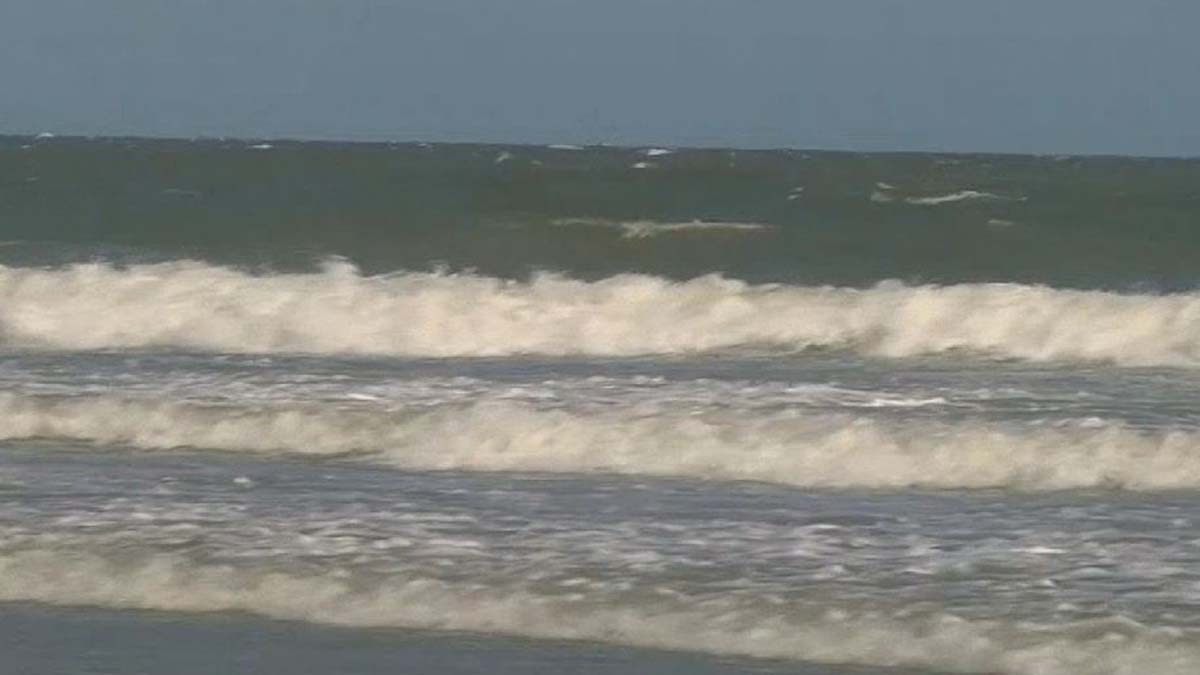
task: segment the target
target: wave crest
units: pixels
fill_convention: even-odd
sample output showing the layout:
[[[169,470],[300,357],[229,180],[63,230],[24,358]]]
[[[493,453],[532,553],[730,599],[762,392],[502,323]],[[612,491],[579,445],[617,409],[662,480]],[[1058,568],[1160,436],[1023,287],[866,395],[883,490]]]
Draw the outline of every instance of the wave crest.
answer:
[[[957,192],[943,195],[923,197],[909,197],[905,199],[906,203],[917,205],[934,206],[951,203],[976,200],[985,201],[1025,201],[1025,197],[1011,197],[983,191],[973,190],[962,190]]]
[[[422,411],[304,406],[214,406],[109,397],[51,399],[0,395],[0,439],[54,438],[155,449],[192,447],[263,453],[289,453],[325,456],[356,455],[374,462],[414,470],[524,471],[562,473],[599,472],[722,480],[751,480],[810,487],[887,488],[905,487],[1047,489],[1098,488],[1156,490],[1200,487],[1200,433],[1182,430],[1143,432],[1120,426],[1044,426],[879,418],[866,416],[740,411],[694,414],[687,410],[651,411],[636,407],[582,413],[518,403],[487,401],[470,405],[448,405]]]
[[[859,612],[830,607],[818,613],[736,598],[650,596],[623,604],[591,598],[545,595],[530,587],[501,587],[469,579],[459,583],[395,573],[349,578],[343,571],[302,573],[227,564],[200,564],[178,555],[152,555],[139,560],[84,551],[47,549],[0,553],[0,601],[23,601],[181,612],[243,611],[276,618],[337,625],[458,630],[539,638],[593,640],[637,646],[833,663],[920,667],[959,672],[995,672],[1034,675],[1105,675],[1138,672],[1172,675],[1195,672],[1200,656],[1192,632],[1148,626],[1118,615],[1091,621],[1044,627],[1016,622],[967,620],[950,614],[927,612]]]
[[[1131,295],[1008,284],[909,286],[890,281],[867,289],[750,284],[713,275],[680,282],[629,273],[590,283],[545,273],[525,283],[471,275],[416,273],[362,276],[349,264],[331,263],[321,273],[256,275],[195,262],[174,262],[118,268],[98,263],[43,270],[0,267],[0,327],[8,345],[53,349],[178,348],[243,353],[288,352],[419,357],[498,356],[518,354],[615,356],[692,353],[752,346],[781,348],[844,347],[879,356],[901,357],[965,349],[1033,361],[1094,360],[1129,366],[1200,366],[1200,294]]]

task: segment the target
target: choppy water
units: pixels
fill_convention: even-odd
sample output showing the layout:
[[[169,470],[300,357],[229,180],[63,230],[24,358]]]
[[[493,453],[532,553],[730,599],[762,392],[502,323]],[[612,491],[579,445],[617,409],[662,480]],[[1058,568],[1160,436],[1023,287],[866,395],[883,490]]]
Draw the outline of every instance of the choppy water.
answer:
[[[307,629],[388,641],[386,631],[430,631],[471,654],[471,639],[567,640],[642,655],[603,661],[617,671],[709,671],[691,658],[772,658],[761,668],[851,667],[982,673],[1191,673],[1200,668],[1200,162],[1160,160],[0,138],[0,621],[60,623],[71,616],[28,607],[158,610],[207,635],[202,612],[304,622]],[[503,643],[495,653],[536,655],[562,642]],[[561,669],[588,662],[585,648],[564,647]]]

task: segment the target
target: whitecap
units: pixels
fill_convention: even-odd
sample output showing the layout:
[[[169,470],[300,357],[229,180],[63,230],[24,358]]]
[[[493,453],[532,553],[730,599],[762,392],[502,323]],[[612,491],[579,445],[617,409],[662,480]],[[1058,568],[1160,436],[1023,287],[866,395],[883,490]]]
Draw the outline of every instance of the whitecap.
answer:
[[[950,203],[975,200],[989,201],[1024,201],[1024,197],[1010,197],[988,192],[973,190],[963,190],[953,193],[942,195],[923,197],[907,197],[904,201],[910,204],[932,206]]]
[[[773,229],[772,225],[743,222],[694,220],[690,221],[666,222],[643,220],[619,221],[591,218],[569,218],[552,221],[555,226],[588,226],[621,229],[623,238],[638,239],[676,233],[704,231],[739,232],[758,232]]]
[[[74,350],[172,347],[238,353],[288,352],[426,357],[530,354],[615,356],[692,353],[757,346],[797,350],[814,347],[840,347],[882,357],[904,357],[964,350],[1035,361],[1101,361],[1123,366],[1200,367],[1200,293],[1125,294],[1000,283],[910,286],[892,282],[865,289],[752,284],[711,274],[684,282],[631,273],[589,282],[544,273],[522,282],[466,274],[410,273],[364,276],[347,263],[329,263],[323,272],[257,275],[195,261],[121,266],[92,263],[50,269],[0,267],[0,321],[6,346]],[[634,237],[710,231],[761,232],[764,224],[702,222],[611,225]]]
[[[799,412],[791,409],[694,410],[687,405],[649,407],[635,404],[583,409],[562,408],[555,400],[523,402],[498,398],[396,410],[385,406],[331,407],[319,404],[212,404],[112,395],[57,397],[0,394],[0,440],[53,439],[146,449],[219,448],[227,452],[344,457],[410,470],[522,471],[573,474],[594,472],[716,480],[748,480],[804,487],[845,488],[1002,488],[1027,491],[1116,488],[1148,491],[1200,488],[1200,433],[1193,430],[1145,431],[1114,425],[1101,429],[1053,427],[981,421],[947,421],[920,417],[886,418],[871,414]]]

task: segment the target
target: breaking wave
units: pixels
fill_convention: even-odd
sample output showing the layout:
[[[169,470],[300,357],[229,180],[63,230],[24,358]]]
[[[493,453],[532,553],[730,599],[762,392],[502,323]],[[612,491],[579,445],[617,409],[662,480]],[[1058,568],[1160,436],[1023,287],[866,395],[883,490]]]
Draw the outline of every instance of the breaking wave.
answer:
[[[632,406],[582,412],[503,401],[397,410],[348,406],[223,406],[101,396],[66,398],[35,397],[0,394],[0,438],[6,440],[52,438],[149,449],[192,447],[261,453],[359,457],[372,462],[413,470],[523,471],[561,473],[597,472],[723,480],[751,480],[799,486],[853,488],[1006,488],[1022,490],[1093,488],[1156,490],[1200,487],[1200,432],[1179,429],[1151,431],[1091,423],[1048,425],[888,418],[861,415],[741,410],[700,412]]]
[[[461,274],[409,273],[362,277],[349,263],[329,263],[321,273],[256,275],[233,269],[186,261],[123,267],[92,263],[52,269],[0,268],[0,334],[9,346],[64,350],[131,348],[177,348],[240,353],[284,352],[435,357],[529,354],[625,356],[647,354],[682,354],[757,346],[795,350],[813,347],[842,347],[889,358],[963,350],[1037,361],[1094,360],[1129,366],[1200,366],[1200,294],[1131,295],[1008,284],[913,286],[890,282],[866,289],[750,284],[712,274],[683,282],[627,273],[591,283],[546,273],[524,282]]]
[[[631,594],[622,601],[585,594],[547,594],[528,584],[494,584],[469,579],[456,583],[400,573],[351,574],[344,570],[296,572],[239,565],[195,562],[183,556],[162,554],[136,558],[85,551],[45,549],[0,553],[0,600],[183,612],[237,611],[284,619],[336,625],[455,630],[539,638],[591,640],[637,646],[822,662],[916,667],[955,671],[1048,675],[1112,675],[1140,672],[1168,675],[1194,673],[1200,661],[1195,635],[1185,630],[1149,626],[1119,615],[1054,626],[992,620],[967,620],[944,612],[858,611],[834,607],[805,609],[736,596]]]

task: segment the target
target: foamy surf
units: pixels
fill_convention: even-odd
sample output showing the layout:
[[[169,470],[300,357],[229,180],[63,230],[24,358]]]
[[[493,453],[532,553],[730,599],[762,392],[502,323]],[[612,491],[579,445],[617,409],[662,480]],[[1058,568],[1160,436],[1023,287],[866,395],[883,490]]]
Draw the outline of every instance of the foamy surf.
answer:
[[[1200,657],[1193,631],[1156,628],[1119,615],[1051,626],[995,620],[968,620],[949,613],[900,608],[892,611],[790,606],[732,593],[724,595],[665,593],[626,594],[620,601],[605,594],[541,592],[536,585],[469,579],[454,583],[401,570],[384,574],[342,569],[298,571],[241,564],[201,563],[180,555],[159,554],[136,557],[83,550],[49,548],[0,552],[0,600],[181,612],[246,612],[273,618],[358,627],[395,627],[465,631],[548,639],[571,639],[721,654],[865,665],[922,667],[956,672],[1067,675],[1190,674]]]
[[[682,282],[627,273],[591,283],[546,273],[524,282],[461,274],[405,273],[362,277],[352,265],[332,262],[321,273],[258,275],[197,262],[175,262],[119,268],[100,263],[49,269],[0,267],[0,330],[8,347],[62,350],[169,348],[237,353],[281,352],[419,357],[503,356],[516,354],[617,356],[687,354],[752,347],[792,350],[833,346],[887,358],[964,351],[1035,361],[1099,361],[1124,366],[1200,366],[1200,293],[1153,295],[1070,290],[1014,284],[966,284],[951,286],[911,286],[892,282],[865,289],[750,284],[713,274]]]
[[[208,448],[237,452],[353,457],[402,469],[540,472],[570,474],[595,472],[714,480],[747,480],[808,487],[855,488],[1004,488],[1023,490],[1098,488],[1161,490],[1200,487],[1200,433],[1192,430],[1137,431],[1120,425],[1091,422],[1052,425],[885,418],[879,416],[744,410],[696,412],[684,407],[657,409],[645,406],[577,411],[503,400],[413,410],[321,405],[209,405],[109,396],[56,398],[0,395],[0,440],[55,439],[147,449]]]

